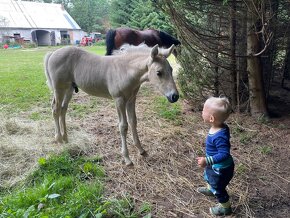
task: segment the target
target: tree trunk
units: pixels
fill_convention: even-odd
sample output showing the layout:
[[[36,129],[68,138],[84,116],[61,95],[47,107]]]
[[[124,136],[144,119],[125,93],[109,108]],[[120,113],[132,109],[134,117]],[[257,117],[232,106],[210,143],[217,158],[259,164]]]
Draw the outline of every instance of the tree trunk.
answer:
[[[249,111],[249,108],[247,103],[249,94],[248,85],[247,64],[247,57],[246,59],[247,51],[247,13],[245,8],[244,8],[240,3],[239,8],[243,8],[243,9],[239,11],[237,16],[239,21],[237,28],[238,32],[237,47],[237,53],[239,57],[238,59],[237,66],[237,87],[238,91],[237,102],[237,112],[245,111]]]
[[[278,44],[276,40],[277,32],[278,21],[277,17],[279,5],[280,0],[271,1],[270,6],[266,6],[272,9],[270,10],[268,9],[269,13],[266,17],[266,20],[269,20],[269,29],[268,31],[273,33],[273,36],[267,50],[266,51],[263,55],[264,57],[263,65],[264,70],[265,90],[265,95],[267,100],[269,98],[271,86],[274,78],[275,69],[273,66],[274,59],[276,55],[277,51],[277,46]]]
[[[230,23],[230,30],[231,56],[231,103],[234,109],[235,107],[236,109],[238,100],[237,95],[238,91],[237,90],[237,69],[236,50],[236,0],[233,0],[230,9],[231,22]]]
[[[247,51],[247,67],[249,83],[249,91],[250,111],[252,116],[257,116],[268,115],[266,104],[264,88],[263,83],[263,77],[262,66],[260,58],[252,55],[259,52],[259,40],[254,28],[255,26],[254,24],[258,21],[257,17],[253,14],[251,12],[255,11],[254,8],[249,7],[248,14],[248,22]],[[250,1],[249,6],[251,6],[254,2]]]
[[[290,78],[290,38],[289,36],[288,40],[285,58],[284,61],[284,68],[282,82],[282,87],[284,87],[284,80],[287,79],[289,80]]]

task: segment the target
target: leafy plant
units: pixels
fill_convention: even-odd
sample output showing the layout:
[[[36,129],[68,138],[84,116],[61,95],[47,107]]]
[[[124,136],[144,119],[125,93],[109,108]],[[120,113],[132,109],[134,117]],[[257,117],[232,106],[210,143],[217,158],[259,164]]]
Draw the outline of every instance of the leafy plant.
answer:
[[[268,146],[261,146],[259,149],[261,153],[262,154],[267,155],[271,153],[272,151],[272,147]]]

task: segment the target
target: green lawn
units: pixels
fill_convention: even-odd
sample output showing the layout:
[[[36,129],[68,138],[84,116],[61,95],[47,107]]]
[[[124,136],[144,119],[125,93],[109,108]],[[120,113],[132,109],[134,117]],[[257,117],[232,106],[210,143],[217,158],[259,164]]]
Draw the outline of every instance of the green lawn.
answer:
[[[48,88],[46,84],[46,79],[44,74],[43,61],[45,54],[48,52],[56,49],[56,47],[38,47],[40,48],[22,49],[0,49],[0,84],[1,90],[0,107],[2,111],[10,114],[13,113],[27,110],[36,106],[42,106],[49,107],[49,103],[51,96]],[[93,46],[84,48],[90,52],[101,55],[105,54],[105,46]]]

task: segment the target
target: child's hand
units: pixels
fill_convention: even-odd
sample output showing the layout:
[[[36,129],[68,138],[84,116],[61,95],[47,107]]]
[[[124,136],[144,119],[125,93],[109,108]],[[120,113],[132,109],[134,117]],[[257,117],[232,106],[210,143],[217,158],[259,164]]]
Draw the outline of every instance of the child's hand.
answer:
[[[204,157],[197,157],[197,160],[199,167],[203,168],[206,167],[206,161]]]

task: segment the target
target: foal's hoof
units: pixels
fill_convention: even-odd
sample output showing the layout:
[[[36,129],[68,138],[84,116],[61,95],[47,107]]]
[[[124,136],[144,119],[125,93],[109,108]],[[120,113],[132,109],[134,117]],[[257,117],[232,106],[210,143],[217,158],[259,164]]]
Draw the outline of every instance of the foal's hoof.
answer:
[[[63,139],[63,143],[68,143],[68,138],[67,137],[63,137],[62,141]]]
[[[143,156],[143,157],[147,157],[148,155],[148,153],[144,150],[139,154]]]
[[[62,136],[60,136],[56,135],[55,138],[56,143],[61,143],[59,144],[63,143],[63,141]]]
[[[134,166],[133,162],[127,164],[126,162],[126,167],[131,168],[135,167]]]
[[[55,139],[55,143],[60,144],[64,143],[63,142],[62,139]]]
[[[128,167],[133,167],[134,165],[132,161],[131,160],[129,161],[125,161],[124,159],[123,163]]]

